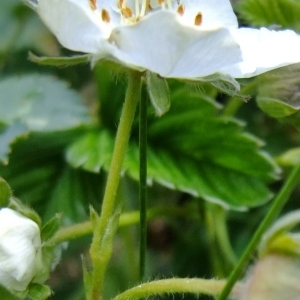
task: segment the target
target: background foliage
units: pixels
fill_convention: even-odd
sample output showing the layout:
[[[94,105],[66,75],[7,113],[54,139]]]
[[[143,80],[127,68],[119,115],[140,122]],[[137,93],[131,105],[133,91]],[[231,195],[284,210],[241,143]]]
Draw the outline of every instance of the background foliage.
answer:
[[[227,275],[237,257],[244,248],[251,234],[268,208],[269,201],[280,187],[287,167],[299,162],[297,149],[282,156],[284,152],[299,146],[299,65],[264,74],[257,78],[241,82],[244,91],[253,97],[246,103],[219,93],[206,83],[188,83],[169,80],[171,95],[171,109],[159,118],[150,104],[148,113],[149,135],[148,179],[149,183],[149,207],[167,207],[160,216],[149,222],[147,271],[149,279],[171,276],[212,277]],[[27,59],[29,50],[39,55],[54,56],[72,54],[61,47],[43,25],[35,14],[17,0],[1,0],[0,8],[0,173],[12,186],[14,194],[39,212],[44,220],[49,220],[57,212],[62,213],[62,224],[68,225],[87,220],[89,205],[99,208],[112,151],[115,132],[123,100],[126,81],[122,68],[107,63],[97,65],[93,70],[86,64],[64,68],[38,66]],[[242,25],[256,27],[260,26],[289,28],[300,31],[300,2],[296,0],[239,0],[235,7]],[[109,268],[106,286],[106,296],[111,296],[135,284],[138,280],[137,253],[137,231],[135,226],[120,228],[115,245],[115,252]],[[71,242],[63,253],[62,260],[49,281],[55,293],[51,299],[84,299],[80,255],[88,250],[90,236]],[[137,196],[138,162],[138,123],[136,119],[124,166],[124,174],[118,196],[125,200],[124,212],[138,209]],[[298,190],[289,204],[289,209],[297,206]],[[233,251],[228,243],[225,223],[226,219]],[[142,97],[148,97],[144,89]]]

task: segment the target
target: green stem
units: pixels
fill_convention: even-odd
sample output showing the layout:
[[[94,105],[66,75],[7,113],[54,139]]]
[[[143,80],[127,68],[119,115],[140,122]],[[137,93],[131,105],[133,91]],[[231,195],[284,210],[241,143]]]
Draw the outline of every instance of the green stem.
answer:
[[[211,262],[214,270],[214,275],[221,278],[227,275],[236,263],[236,258],[230,242],[227,228],[226,219],[226,210],[219,205],[212,203],[206,202],[206,222],[208,229],[208,235],[210,243]]]
[[[154,281],[142,284],[130,289],[129,289],[115,297],[113,300],[129,300],[127,299],[136,300],[152,296],[165,294],[182,293],[202,294],[211,295],[215,295],[219,293],[225,285],[226,281],[222,280],[190,279],[192,278],[174,278],[172,279],[166,279]],[[232,292],[231,296],[233,296],[239,293],[240,286],[238,284]]]
[[[82,223],[63,228],[58,231],[50,241],[51,244],[57,244],[61,243],[65,241],[69,241],[73,240],[92,234],[93,230],[92,221],[88,221]],[[191,211],[189,207],[185,208],[180,207],[161,206],[148,209],[147,214],[147,220],[153,219],[162,216],[184,216],[189,217]],[[121,214],[119,221],[119,227],[123,227],[132,225],[137,224],[140,220],[140,211],[134,211]]]
[[[228,262],[231,266],[232,267],[236,264],[237,260],[236,256],[232,248],[229,238],[226,221],[226,210],[222,207],[217,205],[217,214],[215,220],[215,229],[216,237],[218,241],[220,248]]]
[[[102,241],[107,234],[111,234],[107,230],[109,229],[110,223],[115,211],[115,202],[122,166],[126,151],[134,118],[137,105],[140,99],[141,89],[141,73],[134,71],[130,71],[128,85],[124,104],[121,115],[119,126],[117,132],[114,149],[103,200],[100,218],[96,223],[94,227],[94,234],[92,244],[90,250],[90,254],[93,265],[92,278],[92,285],[90,295],[91,300],[101,299],[103,281],[107,265],[111,255],[112,245],[103,245]]]
[[[145,279],[146,259],[147,237],[147,99],[146,97],[140,101],[140,107],[139,140],[140,162],[140,178],[139,187],[140,209],[140,269],[140,281],[143,281]]]
[[[298,166],[293,169],[285,183],[275,199],[270,209],[261,223],[239,261],[236,267],[231,274],[223,290],[217,299],[218,300],[225,300],[229,295],[231,290],[235,283],[239,278],[242,274],[245,269],[246,264],[248,263],[254,251],[257,247],[260,240],[265,232],[271,224],[278,216],[283,207],[288,200],[291,194],[295,187],[299,184],[300,176],[300,166]]]

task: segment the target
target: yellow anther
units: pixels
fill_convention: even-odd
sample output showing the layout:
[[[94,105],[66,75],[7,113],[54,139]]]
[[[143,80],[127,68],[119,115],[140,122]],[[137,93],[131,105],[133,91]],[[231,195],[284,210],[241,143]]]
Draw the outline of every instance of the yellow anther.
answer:
[[[124,0],[118,0],[117,3],[118,8],[121,9],[123,5]]]
[[[128,7],[124,8],[121,9],[121,14],[126,18],[131,18],[133,14],[131,9]]]
[[[181,16],[183,16],[183,15],[185,11],[185,6],[182,4],[180,4],[177,9],[177,13]]]
[[[96,10],[97,8],[97,0],[88,0],[90,6],[92,10]]]
[[[103,22],[108,23],[110,22],[110,17],[109,13],[106,9],[102,9],[101,12],[101,17]]]
[[[202,13],[200,12],[196,15],[194,23],[196,26],[200,26],[202,24],[203,18]]]

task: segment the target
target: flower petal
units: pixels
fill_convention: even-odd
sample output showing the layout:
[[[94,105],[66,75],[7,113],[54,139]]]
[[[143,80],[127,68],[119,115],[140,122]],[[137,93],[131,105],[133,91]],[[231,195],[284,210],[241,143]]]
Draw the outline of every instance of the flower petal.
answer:
[[[63,46],[71,50],[89,53],[94,53],[98,51],[108,43],[104,40],[110,35],[110,30],[100,18],[98,11],[93,11],[90,6],[88,0],[39,0],[39,4],[36,6],[36,10],[44,22]]]
[[[201,11],[203,19],[201,26],[207,28],[230,27],[238,28],[238,23],[237,18],[234,13],[231,4],[229,0],[184,0],[180,1],[185,7],[185,11],[183,17],[186,22],[193,23],[195,19],[196,14]]]
[[[243,57],[243,62],[224,69],[222,71],[236,78],[242,78],[254,76],[276,68],[300,62],[300,36],[290,30],[279,31],[269,30],[265,28],[258,29],[242,28],[236,30],[232,30],[232,33],[241,48]]]
[[[241,53],[238,45],[232,37],[229,30],[225,28],[210,30],[202,30],[201,27],[193,26],[183,26],[179,20],[181,17],[170,11],[160,11],[144,18],[134,25],[121,27],[114,29],[110,39],[117,47],[112,54],[116,59],[131,67],[139,69],[146,69],[159,74],[164,77],[169,77],[190,78],[201,77],[212,74],[227,66],[237,63],[241,61]]]

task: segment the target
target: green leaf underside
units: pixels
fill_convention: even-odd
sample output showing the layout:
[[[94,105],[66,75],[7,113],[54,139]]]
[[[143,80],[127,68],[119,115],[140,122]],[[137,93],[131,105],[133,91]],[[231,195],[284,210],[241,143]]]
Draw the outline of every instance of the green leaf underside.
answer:
[[[236,8],[241,17],[249,23],[249,25],[258,27],[265,26],[269,26],[273,25],[280,24],[280,27],[288,28],[292,28],[299,32],[300,30],[299,15],[300,17],[300,2],[293,0],[275,0],[277,1],[269,0],[244,0],[239,3]]]
[[[16,21],[16,17],[14,13],[14,11],[19,1],[15,0],[2,0],[0,6],[0,31],[1,39],[0,48],[0,52],[7,50],[8,47],[11,42],[11,38],[15,35],[18,30],[18,24]]]
[[[271,195],[264,183],[275,178],[279,171],[274,162],[266,154],[259,150],[261,143],[258,139],[242,131],[243,125],[235,120],[222,117],[217,115],[219,106],[207,98],[184,91],[173,95],[171,110],[160,119],[152,119],[149,124],[148,177],[149,183],[155,181],[167,187],[179,190],[231,208],[239,209],[260,205],[270,199]],[[102,169],[108,170],[110,163],[114,140],[112,133],[105,129],[101,129],[101,131],[88,134],[73,144],[67,151],[67,160],[74,167],[81,167],[87,171],[98,172]],[[139,172],[138,143],[133,140],[129,146],[122,170],[137,181]]]
[[[11,144],[15,142],[21,137],[25,137],[31,132],[54,132],[75,129],[91,122],[87,107],[83,105],[81,98],[77,93],[69,89],[66,84],[50,76],[40,75],[26,75],[19,77],[13,77],[0,81],[0,104],[2,108],[0,112],[0,121],[2,125],[2,129],[0,132],[0,159],[4,164],[8,164],[8,155],[10,151]]]
[[[3,130],[0,131],[0,161],[5,164],[9,163],[8,162],[8,156],[11,151],[11,145],[23,136],[24,138],[28,133],[28,129],[22,124],[18,122],[16,122],[8,126]]]

